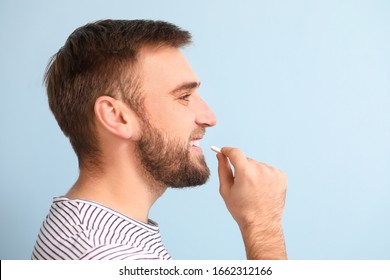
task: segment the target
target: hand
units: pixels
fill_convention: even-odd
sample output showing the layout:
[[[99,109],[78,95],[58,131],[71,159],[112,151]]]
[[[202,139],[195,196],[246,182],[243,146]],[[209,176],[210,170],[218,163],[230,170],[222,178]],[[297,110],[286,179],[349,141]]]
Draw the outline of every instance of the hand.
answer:
[[[217,156],[219,162],[218,171],[220,182],[220,193],[224,200],[229,211],[238,224],[242,233],[247,253],[248,258],[253,259],[267,259],[286,258],[283,233],[282,228],[282,217],[285,201],[287,178],[283,172],[265,164],[257,162],[246,157],[240,149],[228,147],[224,147]],[[231,164],[234,168],[234,176],[231,166]]]

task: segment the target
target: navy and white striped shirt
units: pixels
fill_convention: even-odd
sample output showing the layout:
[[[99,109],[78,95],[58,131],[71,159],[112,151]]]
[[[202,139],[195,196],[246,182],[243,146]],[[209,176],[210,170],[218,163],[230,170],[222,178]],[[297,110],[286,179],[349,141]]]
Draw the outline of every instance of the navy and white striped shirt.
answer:
[[[72,200],[64,197],[54,198],[50,211],[42,225],[32,255],[32,259],[114,259],[118,260],[125,259],[171,259],[169,254],[162,243],[158,225],[150,220],[148,224],[143,223],[132,219],[113,210],[91,201],[79,200]]]

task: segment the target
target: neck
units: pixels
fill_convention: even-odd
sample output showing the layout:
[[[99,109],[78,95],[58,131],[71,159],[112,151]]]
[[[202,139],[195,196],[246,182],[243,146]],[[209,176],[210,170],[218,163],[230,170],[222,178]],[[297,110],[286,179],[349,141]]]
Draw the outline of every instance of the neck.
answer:
[[[103,161],[111,164],[103,164],[103,170],[98,175],[90,171],[86,168],[81,168],[79,177],[74,185],[65,196],[71,199],[78,199],[91,200],[99,203],[131,218],[147,223],[149,211],[154,203],[165,191],[167,187],[152,181],[149,176],[145,176],[144,171],[139,169],[139,165],[121,161],[117,158],[114,160],[107,159]]]

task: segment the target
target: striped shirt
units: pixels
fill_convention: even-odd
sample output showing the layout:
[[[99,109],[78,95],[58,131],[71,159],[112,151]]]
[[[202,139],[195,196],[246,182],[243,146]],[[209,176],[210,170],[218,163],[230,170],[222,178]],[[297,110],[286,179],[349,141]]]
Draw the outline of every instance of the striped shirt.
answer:
[[[42,225],[32,254],[32,259],[58,259],[62,260],[67,259],[114,259],[118,260],[127,259],[141,260],[150,259],[171,259],[169,254],[162,243],[158,225],[150,220],[148,224],[134,220],[113,210],[91,201],[79,200],[73,200],[62,197],[54,198],[50,211]]]

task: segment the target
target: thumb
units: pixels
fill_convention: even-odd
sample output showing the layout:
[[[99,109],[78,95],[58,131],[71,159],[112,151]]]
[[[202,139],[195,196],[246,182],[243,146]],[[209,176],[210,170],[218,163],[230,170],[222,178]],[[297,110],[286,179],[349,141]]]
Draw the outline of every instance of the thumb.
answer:
[[[220,192],[222,196],[227,193],[230,189],[230,188],[234,183],[234,181],[233,172],[228,159],[226,156],[221,153],[217,153],[218,165],[218,173],[220,184]]]

